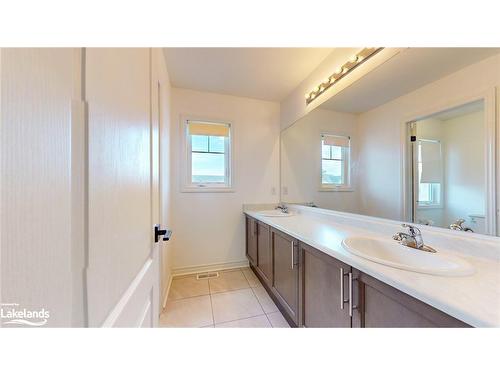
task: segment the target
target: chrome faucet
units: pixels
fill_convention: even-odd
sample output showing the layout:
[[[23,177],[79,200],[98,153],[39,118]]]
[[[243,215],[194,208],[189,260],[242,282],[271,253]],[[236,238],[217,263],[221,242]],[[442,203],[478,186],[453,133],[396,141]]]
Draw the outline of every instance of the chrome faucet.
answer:
[[[399,232],[394,235],[393,239],[397,241],[401,244],[408,247],[414,248],[418,250],[429,252],[437,252],[429,246],[425,245],[422,236],[421,231],[416,227],[409,224],[403,223],[401,226],[408,229],[408,233],[406,232]]]
[[[449,226],[450,229],[455,230],[468,232],[472,232],[474,231],[470,228],[468,227],[464,227],[462,224],[466,221],[463,219],[459,219],[457,220]]]
[[[288,208],[284,203],[280,203],[279,205],[274,208],[277,209],[281,210],[282,213],[288,213]]]

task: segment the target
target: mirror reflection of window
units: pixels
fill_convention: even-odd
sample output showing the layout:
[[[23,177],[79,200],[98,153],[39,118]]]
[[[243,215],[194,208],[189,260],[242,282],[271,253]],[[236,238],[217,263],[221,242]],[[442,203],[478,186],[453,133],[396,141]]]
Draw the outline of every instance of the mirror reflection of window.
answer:
[[[420,139],[418,142],[418,158],[417,162],[418,166],[418,179],[419,183],[418,192],[418,206],[431,207],[429,206],[437,207],[441,205],[441,185],[443,177],[442,174],[442,161],[441,142],[437,140]]]
[[[322,149],[321,172],[321,184],[322,188],[334,188],[349,186],[349,165],[350,143],[350,137],[323,134],[321,141]]]

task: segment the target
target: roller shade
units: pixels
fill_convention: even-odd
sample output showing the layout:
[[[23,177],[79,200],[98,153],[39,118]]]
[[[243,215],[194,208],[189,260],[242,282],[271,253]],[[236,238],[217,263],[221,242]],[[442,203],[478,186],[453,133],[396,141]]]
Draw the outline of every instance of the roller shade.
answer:
[[[188,134],[191,135],[219,136],[225,137],[229,137],[229,124],[219,123],[212,123],[192,122],[188,122]]]
[[[440,142],[434,141],[428,141],[420,140],[421,150],[421,160],[422,164],[421,183],[440,183],[442,180],[442,167],[441,146]]]
[[[325,145],[343,147],[349,147],[350,143],[350,137],[338,136],[327,135],[323,135],[323,140]]]

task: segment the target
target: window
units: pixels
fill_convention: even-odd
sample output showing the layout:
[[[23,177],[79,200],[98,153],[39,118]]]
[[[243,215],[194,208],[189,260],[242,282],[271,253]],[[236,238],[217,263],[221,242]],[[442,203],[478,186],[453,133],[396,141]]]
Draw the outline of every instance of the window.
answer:
[[[442,177],[441,144],[440,141],[421,139],[418,142],[418,153],[417,157],[418,173],[418,191],[417,202],[419,207],[441,207],[441,202],[442,191],[441,187]]]
[[[206,189],[226,189],[231,188],[231,133],[230,124],[224,123],[193,121],[187,120],[185,132],[186,136],[187,156],[186,170],[187,172],[185,188],[199,190]]]
[[[321,143],[322,152],[321,167],[321,187],[324,189],[331,189],[348,188],[350,184],[349,168],[350,160],[350,137],[332,135],[322,134]]]

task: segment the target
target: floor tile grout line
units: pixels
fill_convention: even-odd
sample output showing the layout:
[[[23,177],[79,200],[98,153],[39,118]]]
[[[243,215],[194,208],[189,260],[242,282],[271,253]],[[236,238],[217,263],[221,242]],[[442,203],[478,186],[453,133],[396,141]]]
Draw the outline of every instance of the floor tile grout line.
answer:
[[[213,306],[211,290],[210,283],[210,278],[208,281],[209,294],[211,309],[212,320],[212,324],[214,327],[215,329],[215,322]]]
[[[260,301],[258,297],[253,289],[254,288],[249,288],[251,289],[254,296],[259,304],[261,308],[264,313],[265,315],[266,313],[266,312],[263,307],[261,302]]]
[[[266,313],[266,315],[270,323],[273,328],[291,328],[289,324],[286,320],[280,310],[277,311],[269,313]],[[278,314],[278,312],[280,316],[283,317],[283,318],[288,326],[289,327],[274,327],[274,326],[269,318],[269,315],[274,314]]]
[[[214,326],[218,325],[223,324],[234,322],[242,320],[250,319],[258,317],[265,316],[266,314],[264,313],[262,314],[256,315],[244,318],[236,319],[222,322],[218,323],[214,323]],[[217,328],[216,326],[215,328]],[[266,317],[267,319],[267,316]]]
[[[272,323],[268,316],[267,312],[266,315],[265,313],[266,317],[270,324],[272,328],[275,328]]]
[[[244,290],[248,289],[252,289],[252,287],[245,287],[243,288],[231,289],[223,291],[218,291],[211,293],[211,295],[215,295],[219,294],[232,292]]]

